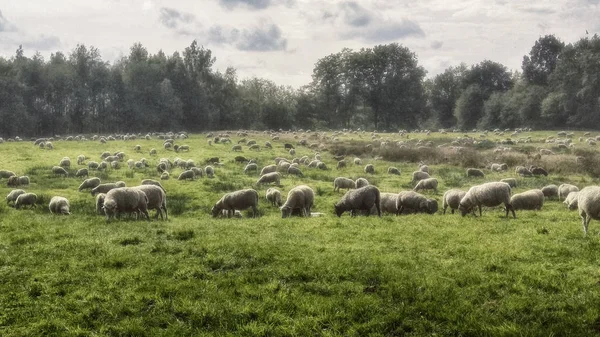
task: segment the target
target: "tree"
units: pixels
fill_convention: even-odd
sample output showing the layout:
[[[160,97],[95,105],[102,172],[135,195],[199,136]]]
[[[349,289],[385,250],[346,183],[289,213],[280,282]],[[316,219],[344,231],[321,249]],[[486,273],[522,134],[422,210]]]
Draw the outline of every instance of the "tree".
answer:
[[[544,86],[548,84],[549,77],[553,72],[556,66],[560,54],[565,44],[553,35],[547,35],[540,38],[536,41],[529,54],[524,56],[522,63],[523,77],[529,84]]]
[[[474,128],[483,115],[483,105],[486,98],[482,90],[478,84],[473,84],[465,89],[457,101],[455,109],[455,116],[457,120],[457,126],[463,130],[468,130]]]
[[[467,66],[464,64],[459,65],[459,66],[446,69],[443,74],[438,74],[431,82],[429,93],[429,103],[433,114],[443,128],[448,128],[454,126],[456,123],[456,119],[454,115],[454,110],[456,103],[462,92],[461,84],[463,80],[464,75],[467,70]]]

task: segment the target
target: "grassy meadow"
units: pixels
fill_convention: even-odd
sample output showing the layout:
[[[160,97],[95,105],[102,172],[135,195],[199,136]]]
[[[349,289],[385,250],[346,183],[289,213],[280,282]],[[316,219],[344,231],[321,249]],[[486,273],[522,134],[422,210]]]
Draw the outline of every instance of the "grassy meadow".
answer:
[[[557,200],[547,200],[542,211],[517,211],[517,219],[505,218],[503,208],[485,209],[482,217],[442,214],[442,194],[450,188],[462,188],[510,177],[518,178],[516,193],[550,184],[572,183],[581,187],[599,183],[574,162],[580,148],[586,155],[595,155],[595,148],[577,140],[584,132],[575,132],[574,148],[563,149],[542,141],[557,132],[527,132],[512,139],[531,137],[531,143],[495,145],[508,136],[469,134],[480,142],[457,152],[436,146],[463,138],[465,134],[382,134],[374,141],[370,133],[333,135],[329,131],[326,139],[304,134],[280,134],[281,139],[273,142],[268,134],[254,133],[244,138],[257,140],[262,151],[231,152],[231,144],[209,144],[204,134],[175,142],[190,145],[191,151],[178,153],[163,149],[161,139],[99,142],[53,141],[55,150],[41,150],[29,142],[0,143],[0,168],[31,177],[31,184],[22,188],[39,196],[36,209],[17,210],[0,202],[0,336],[457,336],[588,336],[600,334],[600,223],[592,221],[589,235],[584,237],[579,216]],[[76,157],[81,154],[99,163],[102,151],[125,151],[127,159],[148,158],[150,168],[131,171],[123,161],[122,169],[91,172],[104,182],[124,181],[133,187],[146,178],[159,179],[155,167],[160,157],[190,159],[202,167],[207,158],[218,156],[223,164],[215,167],[215,177],[178,182],[179,169],[171,170],[171,180],[161,181],[167,192],[168,221],[123,219],[109,222],[95,212],[95,201],[88,191],[77,192],[81,177],[55,177],[50,169],[66,156],[71,157],[71,174],[77,170]],[[438,192],[424,193],[440,201],[438,214],[389,215],[351,218],[347,212],[340,219],[333,214],[333,205],[344,193],[333,192],[333,181],[336,176],[365,177],[383,192],[397,192],[411,188],[411,175],[420,159],[426,162],[440,183]],[[303,179],[284,175],[280,188],[284,197],[297,184],[309,184],[317,194],[313,211],[325,213],[324,217],[281,219],[279,209],[269,205],[263,196],[268,186],[255,186],[259,173],[243,174],[244,165],[232,161],[238,155],[257,159],[259,168],[272,163],[276,156],[292,158],[282,146],[286,141],[295,145],[303,138],[318,147],[328,171],[302,167]],[[239,219],[211,218],[209,209],[225,193],[244,188],[256,188],[260,196],[260,217]],[[466,178],[465,167],[483,167],[492,162],[509,163],[510,171],[496,174],[484,169],[486,178]],[[55,216],[48,213],[48,200],[56,194],[70,199],[72,216]],[[514,165],[540,165],[551,171],[548,177],[523,178],[514,175]],[[317,149],[296,145],[296,157],[313,157]],[[407,141],[407,149],[378,147],[385,141]],[[337,171],[334,153],[346,154],[347,167]],[[373,163],[377,175],[364,174],[363,165]],[[536,156],[538,147],[551,149],[555,155]],[[12,189],[1,179],[0,195],[6,196]],[[401,176],[386,174],[389,166],[401,168]],[[428,149],[416,147],[419,140],[432,142]],[[362,158],[362,167],[352,164],[354,156]],[[158,150],[157,157],[147,154],[152,147]],[[143,148],[141,154],[132,150],[137,143]],[[267,140],[273,144],[273,150],[262,147]],[[513,149],[499,153],[493,151],[498,147]],[[231,133],[234,145],[241,138]]]

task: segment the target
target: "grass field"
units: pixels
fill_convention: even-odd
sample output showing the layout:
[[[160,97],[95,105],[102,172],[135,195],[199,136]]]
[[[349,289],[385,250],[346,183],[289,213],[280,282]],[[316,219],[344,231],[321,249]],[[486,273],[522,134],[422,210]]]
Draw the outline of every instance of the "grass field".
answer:
[[[283,134],[281,141],[273,141],[274,150],[230,152],[231,145],[214,144],[210,147],[202,134],[176,143],[190,145],[192,151],[180,153],[164,150],[160,139],[101,143],[54,141],[55,150],[40,150],[30,142],[0,143],[0,168],[31,177],[31,184],[23,189],[38,194],[39,206],[32,210],[17,210],[0,202],[0,336],[147,336],[487,336],[588,336],[600,334],[600,223],[592,221],[589,235],[584,238],[579,216],[554,199],[546,202],[542,211],[517,211],[517,219],[506,219],[502,208],[484,210],[483,218],[448,214],[369,217],[333,216],[333,204],[343,195],[333,191],[332,181],[336,176],[364,177],[387,193],[411,188],[411,173],[418,165],[399,157],[397,161],[374,160],[383,150],[361,155],[364,164],[374,163],[378,174],[368,177],[358,165],[336,170],[332,152],[320,151],[329,171],[302,167],[305,178],[283,177],[281,190],[284,196],[294,186],[305,182],[317,192],[313,211],[326,213],[324,217],[281,219],[279,210],[269,205],[263,197],[267,186],[256,187],[257,174],[243,175],[243,165],[232,162],[236,154],[258,159],[259,167],[272,163],[275,156],[290,157],[281,144],[299,141]],[[109,222],[95,213],[94,199],[89,192],[76,192],[82,179],[54,177],[50,170],[64,155],[72,158],[71,172],[80,153],[97,162],[102,151],[124,151],[130,159],[148,158],[151,168],[134,171],[124,168],[93,173],[106,182],[121,180],[134,187],[144,178],[159,179],[154,167],[160,157],[191,159],[201,165],[207,157],[219,156],[223,165],[216,167],[215,179],[175,180],[181,169],[173,169],[170,180],[162,181],[167,191],[169,221],[120,220]],[[427,162],[440,183],[439,193],[425,193],[441,202],[442,193],[449,188],[462,188],[514,176],[514,166],[506,173],[487,173],[486,178],[466,178],[460,164],[508,159],[547,166],[552,174],[541,178],[519,178],[515,192],[568,182],[581,187],[599,183],[574,164],[575,150],[562,150],[540,141],[555,132],[532,132],[533,143],[517,144],[509,154],[494,155],[492,148],[474,147],[465,160],[438,154]],[[243,188],[257,188],[260,196],[260,218],[211,219],[210,208],[224,193]],[[368,135],[339,135],[337,140],[319,141],[327,148],[361,152],[366,144],[378,144]],[[53,195],[66,196],[71,202],[72,216],[52,216],[46,205]],[[411,135],[411,143],[419,139],[433,140],[435,144],[453,141],[455,134]],[[558,154],[539,158],[530,156],[538,146],[553,149]],[[297,156],[314,156],[314,150],[297,145]],[[245,137],[263,143],[271,138],[261,133]],[[386,174],[389,165],[402,169],[400,177]],[[383,134],[389,141],[407,140],[396,134]],[[0,195],[10,192],[4,179],[0,181]],[[157,157],[148,156],[149,148],[157,148]],[[143,153],[134,153],[134,144],[141,144]],[[594,149],[576,141],[576,148]],[[507,138],[488,136],[491,141]]]

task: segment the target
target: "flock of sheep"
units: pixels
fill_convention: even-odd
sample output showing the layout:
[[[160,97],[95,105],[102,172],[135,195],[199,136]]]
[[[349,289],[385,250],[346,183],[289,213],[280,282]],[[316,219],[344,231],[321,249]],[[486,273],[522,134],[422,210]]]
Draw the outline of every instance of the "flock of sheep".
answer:
[[[579,209],[585,234],[591,219],[600,219],[600,187],[590,186],[579,191],[578,187],[568,184],[547,186],[512,195],[511,189],[516,187],[516,178],[507,178],[497,182],[491,182],[473,186],[467,191],[452,189],[445,192],[442,199],[443,214],[450,207],[452,214],[456,209],[464,216],[477,210],[482,216],[482,207],[504,206],[507,218],[510,212],[516,218],[515,210],[538,210],[542,208],[545,198],[559,197],[571,210]],[[105,152],[100,155],[101,162],[90,161],[83,155],[78,156],[76,164],[88,166],[77,170],[75,177],[85,177],[78,190],[90,190],[92,196],[96,196],[96,212],[105,215],[107,220],[126,214],[149,219],[148,209],[156,210],[156,218],[168,219],[166,191],[159,181],[145,178],[139,186],[126,187],[124,182],[102,183],[98,177],[87,178],[91,170],[119,169],[127,156],[122,152]],[[420,164],[418,170],[412,173],[413,190],[396,193],[381,192],[364,178],[354,180],[344,177],[336,177],[333,182],[333,191],[348,190],[335,205],[335,214],[339,216],[348,211],[352,216],[388,213],[397,215],[409,212],[435,214],[438,210],[438,202],[418,191],[438,191],[438,180],[430,175],[428,166]],[[260,169],[256,161],[239,156],[235,156],[235,162],[245,163],[243,173],[260,172],[256,185],[273,184],[279,187],[282,176],[281,172],[300,177],[304,176],[301,167],[329,170],[318,152],[312,158],[305,156],[290,160],[280,157],[274,158],[274,164],[266,165]],[[305,184],[291,188],[284,203],[280,190],[274,187],[267,189],[265,197],[270,204],[280,208],[282,219],[292,215],[315,216],[323,213],[311,213],[315,198],[315,191]],[[259,194],[255,189],[245,189],[224,194],[211,209],[212,216],[241,216],[240,210],[252,209],[253,216],[258,215]],[[162,181],[169,179],[171,168],[182,168],[177,180],[193,180],[204,175],[212,178],[215,173],[214,165],[221,165],[217,157],[206,160],[210,164],[202,168],[196,166],[193,160],[160,158],[156,167]],[[37,202],[36,194],[20,189],[13,189],[6,197],[7,203],[18,209],[35,206]],[[186,133],[162,135],[164,149],[179,152],[190,152],[190,146],[175,144],[175,139],[187,139]],[[53,196],[48,205],[50,213],[71,215],[69,202],[64,196]],[[29,186],[30,178],[5,170],[0,170],[0,179],[7,179],[7,187]],[[515,167],[515,173],[521,176],[549,175],[542,167]],[[71,160],[65,156],[50,171],[55,175],[68,176]],[[234,152],[242,151],[244,143],[251,150],[260,150],[260,146],[254,141],[243,138],[230,149]],[[150,167],[148,159],[142,158],[137,161],[130,159],[126,160],[127,167],[132,170]],[[95,136],[91,138],[102,143],[117,139],[131,140],[137,138],[135,134],[103,137]],[[215,136],[209,133],[209,146],[219,143],[232,143],[228,134]],[[50,139],[38,139],[33,143],[41,149],[52,150],[56,148]],[[476,168],[467,168],[466,177],[485,177],[484,171]],[[491,164],[490,171],[501,172],[508,170],[507,164]],[[346,160],[334,155],[338,169],[346,168]],[[296,153],[296,148],[287,142],[283,147],[293,157]],[[366,174],[375,174],[374,164],[367,164],[363,169]],[[400,175],[400,170],[395,167],[388,167],[387,174]],[[353,158],[354,165],[362,165],[361,158]],[[141,153],[141,145],[132,147],[135,153]],[[150,156],[157,156],[157,150],[153,147],[149,152]],[[264,148],[273,149],[271,142],[265,142]],[[81,136],[77,136],[67,140],[86,140]],[[314,148],[305,141],[298,144]],[[248,136],[243,131],[239,136]],[[142,138],[151,139],[149,134]]]

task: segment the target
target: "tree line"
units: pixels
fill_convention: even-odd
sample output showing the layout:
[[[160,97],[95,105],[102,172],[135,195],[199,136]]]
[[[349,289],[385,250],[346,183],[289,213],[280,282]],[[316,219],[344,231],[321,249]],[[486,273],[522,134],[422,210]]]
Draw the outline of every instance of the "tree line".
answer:
[[[523,60],[521,70],[511,72],[502,64],[488,60],[469,66],[462,64],[451,67],[431,78],[426,78],[426,71],[418,62],[417,56],[406,47],[395,43],[357,50],[345,49],[317,60],[311,82],[297,89],[260,78],[238,79],[235,68],[219,71],[214,68],[215,58],[210,50],[198,45],[196,41],[182,51],[167,55],[161,51],[152,55],[139,43],[132,45],[129,55],[112,63],[102,60],[99,50],[91,46],[79,45],[67,55],[59,51],[46,60],[38,52],[29,59],[20,46],[13,57],[0,59],[0,136],[48,136],[60,134],[145,132],[172,130],[198,131],[225,129],[326,129],[357,128],[395,131],[399,129],[431,128],[486,129],[523,127],[600,129],[600,37],[585,37],[572,44],[566,44],[551,34],[538,39]]]

